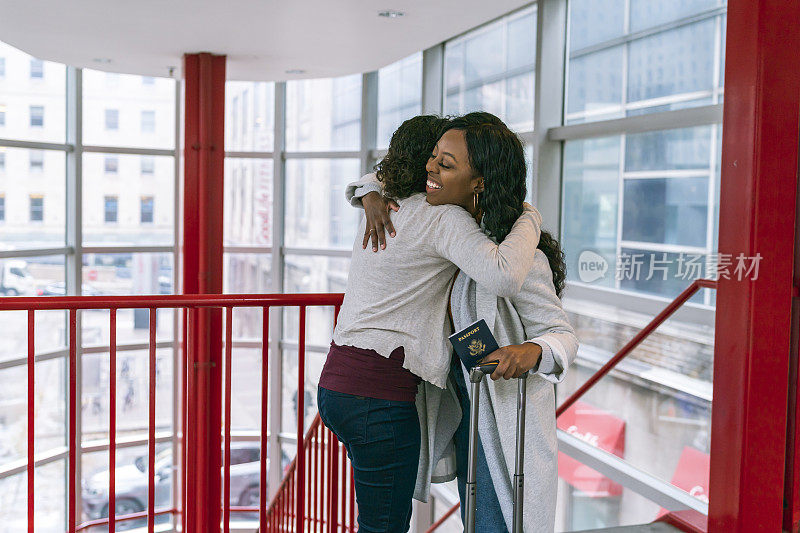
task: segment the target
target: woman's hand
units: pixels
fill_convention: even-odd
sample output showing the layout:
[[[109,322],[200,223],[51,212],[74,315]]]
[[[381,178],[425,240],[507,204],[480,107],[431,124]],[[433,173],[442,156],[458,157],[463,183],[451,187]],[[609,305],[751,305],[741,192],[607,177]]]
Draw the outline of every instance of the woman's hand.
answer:
[[[365,249],[371,238],[373,251],[377,253],[379,244],[381,249],[385,249],[385,233],[387,229],[392,238],[396,235],[394,228],[389,215],[389,210],[399,211],[399,205],[393,200],[383,197],[377,192],[373,191],[364,196],[361,200],[365,212],[366,220],[366,225],[362,248]]]
[[[491,377],[495,381],[501,378],[507,379],[517,378],[537,365],[541,357],[542,351],[541,346],[535,343],[526,342],[518,345],[509,345],[498,349],[481,360],[482,363],[498,360],[499,362]]]

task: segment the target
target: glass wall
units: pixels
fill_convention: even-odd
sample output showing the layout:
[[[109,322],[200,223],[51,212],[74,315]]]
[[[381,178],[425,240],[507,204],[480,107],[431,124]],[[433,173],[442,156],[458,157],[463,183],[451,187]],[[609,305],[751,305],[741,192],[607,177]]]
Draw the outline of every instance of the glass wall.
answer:
[[[444,113],[454,115],[480,110],[488,111],[498,116],[512,129],[520,133],[533,130],[535,61],[536,55],[536,7],[532,6],[480,28],[445,44],[445,90]]]
[[[671,126],[645,126],[646,131],[627,132],[631,119],[646,125],[646,114],[721,104],[723,89],[725,3],[714,0],[691,2],[601,1],[575,0],[569,1],[563,149],[561,231],[569,284],[563,303],[582,345],[576,363],[557,393],[561,402],[696,278],[716,279],[728,266],[731,274],[735,265],[724,265],[717,251],[721,123],[683,126],[677,117]],[[599,431],[600,446],[640,469],[678,487],[707,503],[714,337],[714,291],[702,289],[620,363],[614,374],[603,379],[584,397],[576,410],[591,411],[608,422]],[[582,479],[563,470],[559,488],[559,522],[563,531],[651,522],[664,510],[639,495],[610,482],[599,474]],[[593,136],[572,135],[570,125],[622,118]],[[585,435],[590,424],[568,410],[558,425],[577,420],[571,432]],[[619,441],[603,446],[603,438],[612,440],[611,427],[621,427]]]
[[[17,146],[0,146],[0,276],[0,292],[6,296],[169,294],[174,292],[177,93],[173,80],[74,69],[36,59],[0,42],[0,139],[13,141]],[[66,458],[52,451],[66,444],[66,312],[37,310],[35,317],[37,362],[35,372],[35,452],[53,456],[36,469],[36,531],[64,531]],[[148,393],[147,353],[136,347],[148,342],[148,310],[120,309],[117,322],[118,438],[146,441]],[[0,414],[0,473],[26,455],[26,376],[27,333],[25,313],[2,313],[4,337],[0,347],[0,382],[11,385],[0,390],[0,403],[11,407]],[[80,312],[81,375],[78,386],[82,422],[78,435],[84,446],[108,440],[109,317],[106,311]],[[158,431],[173,431],[174,347],[175,315],[164,310],[157,315],[157,378]],[[94,503],[83,507],[81,520],[100,517],[108,491],[97,484],[108,474],[107,453],[93,453],[81,457],[83,498]],[[0,520],[14,530],[25,529],[26,474],[0,475]],[[135,453],[120,453],[117,468],[127,472],[147,449],[141,448]],[[66,109],[82,93],[82,116],[68,120]],[[81,213],[82,226],[77,228],[66,219],[69,212]],[[80,163],[68,154],[78,145],[84,151]],[[76,84],[67,84],[68,75],[76,77]],[[120,502],[125,489],[118,486]],[[84,193],[78,199],[72,191]]]

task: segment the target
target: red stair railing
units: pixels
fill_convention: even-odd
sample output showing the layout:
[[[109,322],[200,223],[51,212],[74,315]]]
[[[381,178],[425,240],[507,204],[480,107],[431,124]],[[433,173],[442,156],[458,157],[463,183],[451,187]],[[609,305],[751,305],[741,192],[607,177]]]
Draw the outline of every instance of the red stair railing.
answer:
[[[34,532],[34,439],[35,312],[49,310],[68,311],[68,378],[67,447],[68,451],[67,532],[72,533],[96,526],[110,525],[145,518],[148,533],[154,533],[156,515],[179,515],[185,524],[187,499],[187,453],[195,453],[182,438],[180,460],[182,476],[173,478],[183,497],[180,508],[157,509],[154,502],[155,486],[154,466],[155,438],[156,313],[158,309],[184,310],[182,368],[182,420],[185,436],[195,430],[187,420],[186,396],[194,393],[192,376],[186,370],[187,353],[195,348],[197,340],[190,337],[191,328],[186,325],[199,318],[201,310],[225,309],[225,348],[222,398],[211,398],[223,407],[222,514],[222,529],[227,533],[230,529],[230,513],[240,511],[258,512],[262,531],[304,531],[317,531],[327,525],[330,532],[341,526],[344,531],[353,531],[355,506],[352,476],[343,448],[317,418],[305,438],[298,438],[296,457],[276,499],[281,501],[282,515],[271,509],[271,519],[288,517],[294,523],[274,528],[267,528],[266,482],[268,351],[269,310],[273,307],[300,307],[300,328],[298,358],[298,436],[303,434],[305,363],[305,321],[307,306],[334,306],[337,316],[343,294],[202,295],[0,298],[0,311],[27,311],[27,357],[28,445],[26,470],[28,477],[27,519],[29,532]],[[149,308],[149,385],[147,439],[148,502],[144,512],[115,517],[114,497],[116,486],[114,467],[116,460],[116,331],[117,309]],[[82,310],[108,310],[110,331],[109,357],[110,369],[109,398],[109,517],[80,523],[77,505],[77,492],[80,486],[76,467],[81,443],[77,442],[77,381],[77,315]],[[230,506],[231,379],[233,307],[259,307],[263,309],[262,376],[262,413],[260,471],[260,499],[258,508]],[[207,498],[205,486],[192,486],[192,496],[202,504],[213,505]],[[326,483],[325,490],[306,491],[306,487],[312,487],[312,475],[315,483]],[[318,498],[324,493],[330,500],[324,504]],[[336,514],[340,507],[330,503],[341,501],[341,515]],[[328,455],[320,452],[324,445]],[[341,481],[341,497],[337,496]]]

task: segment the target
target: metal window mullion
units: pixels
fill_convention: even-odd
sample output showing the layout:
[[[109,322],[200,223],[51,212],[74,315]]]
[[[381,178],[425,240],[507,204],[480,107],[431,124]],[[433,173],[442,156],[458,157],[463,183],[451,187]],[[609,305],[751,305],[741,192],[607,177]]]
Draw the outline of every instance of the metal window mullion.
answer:
[[[585,47],[570,53],[569,59],[573,59],[641,39],[672,30],[695,23],[701,22],[710,18],[719,16],[727,12],[727,6],[717,7],[679,19],[671,21],[649,28],[637,31],[633,33],[629,33],[629,14],[628,3],[626,2],[625,18],[626,17],[625,31],[624,35],[591,45]]]
[[[146,148],[125,147],[113,146],[92,145],[82,146],[82,151],[85,153],[101,153],[110,154],[154,156],[175,156],[176,152],[175,150],[166,149]]]
[[[619,147],[619,161],[617,209],[617,221],[615,245],[615,255],[618,259],[621,253],[622,241],[623,217],[624,187],[624,181],[623,177],[625,161],[626,135],[620,135]],[[616,274],[616,269],[619,265],[615,261],[614,284],[614,288],[620,289],[621,285],[621,281]]]
[[[183,399],[182,394],[183,375],[181,363],[182,359],[181,328],[182,313],[175,309],[173,313],[173,344],[172,349],[173,357],[172,440],[172,480],[183,480],[181,468],[181,452]],[[180,163],[181,129],[181,80],[176,78],[175,83],[174,104],[175,106],[173,180],[173,279],[172,285],[174,293],[182,293],[182,289],[179,285],[181,278],[180,260],[181,210]],[[173,481],[172,500],[172,509],[179,509],[183,500],[184,483]],[[173,513],[172,518],[173,529],[177,530],[178,516]]]
[[[444,67],[444,44],[442,43],[423,50],[422,65],[422,83],[421,110],[422,114],[430,114],[439,115],[443,114]]]
[[[360,133],[360,149],[359,154],[361,169],[361,176],[371,172],[372,168],[370,161],[370,151],[376,148],[377,140],[378,104],[378,71],[372,71],[362,74],[361,124]]]
[[[295,151],[291,152],[281,151],[280,152],[276,151],[276,154],[282,154],[284,160],[293,159],[343,159],[347,158],[356,159],[361,156],[361,151]]]
[[[722,119],[723,104],[716,104],[675,110],[658,112],[621,118],[612,119],[555,127],[551,127],[547,132],[548,138],[552,140],[570,140],[612,136],[616,134],[642,133],[652,131],[678,129],[720,123]]]
[[[10,139],[0,138],[0,147],[9,148],[35,149],[40,150],[52,150],[70,152],[73,150],[73,146],[68,143],[60,144],[62,143],[54,143],[34,141],[29,141]]]
[[[285,146],[286,98],[286,82],[277,82],[275,86],[274,111],[275,120],[274,127],[273,185],[272,286],[275,293],[282,292],[284,275],[285,209],[285,183],[286,167],[284,155]],[[282,423],[282,354],[280,345],[283,329],[283,307],[270,308],[268,365],[269,363],[268,446],[268,455],[271,466],[268,475],[268,496],[270,500],[275,496],[282,480],[281,455],[281,444],[278,437]]]
[[[67,67],[66,80],[66,142],[74,148],[66,154],[66,243],[73,250],[66,257],[65,295],[75,296],[81,294],[82,268],[82,104],[82,70],[74,67]],[[77,413],[67,413],[65,419],[65,439],[69,437],[69,421],[71,416],[76,416],[76,438],[75,463],[76,480],[65,476],[65,494],[69,494],[69,483],[76,483],[76,501],[69,503],[65,497],[65,521],[69,514],[69,506],[73,506],[79,514],[82,508],[81,500],[82,496],[79,483],[82,475],[82,457],[80,447],[82,436],[81,410],[77,409]],[[76,325],[76,389],[77,405],[81,405],[82,389],[81,358],[82,350],[82,313],[78,311]],[[65,395],[69,390],[69,369],[65,362],[64,383]],[[65,405],[69,405],[69,399],[65,397]],[[67,441],[67,446],[73,444]]]
[[[175,249],[175,245],[157,245],[155,246],[90,246],[82,247],[81,251],[85,254],[93,253],[98,254],[136,253],[174,253]]]
[[[560,235],[562,193],[562,162],[563,142],[548,137],[548,132],[551,128],[561,126],[563,119],[565,66],[567,4],[565,0],[542,0],[537,7],[537,28],[534,97],[534,132],[525,136],[533,147],[533,164],[532,203],[538,207],[547,226],[556,236]]]
[[[65,247],[38,249],[26,249],[18,250],[0,251],[0,259],[4,259],[26,257],[36,257],[52,255],[67,255],[74,252],[73,248],[69,246],[63,246]]]

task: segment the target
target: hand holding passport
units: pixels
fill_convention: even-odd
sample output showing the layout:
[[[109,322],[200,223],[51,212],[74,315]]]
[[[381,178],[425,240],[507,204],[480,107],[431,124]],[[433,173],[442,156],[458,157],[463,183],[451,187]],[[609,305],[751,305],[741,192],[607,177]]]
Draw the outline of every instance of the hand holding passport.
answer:
[[[478,365],[479,361],[500,348],[490,329],[484,319],[480,319],[462,330],[451,335],[449,339],[459,357],[466,368],[470,369]]]

